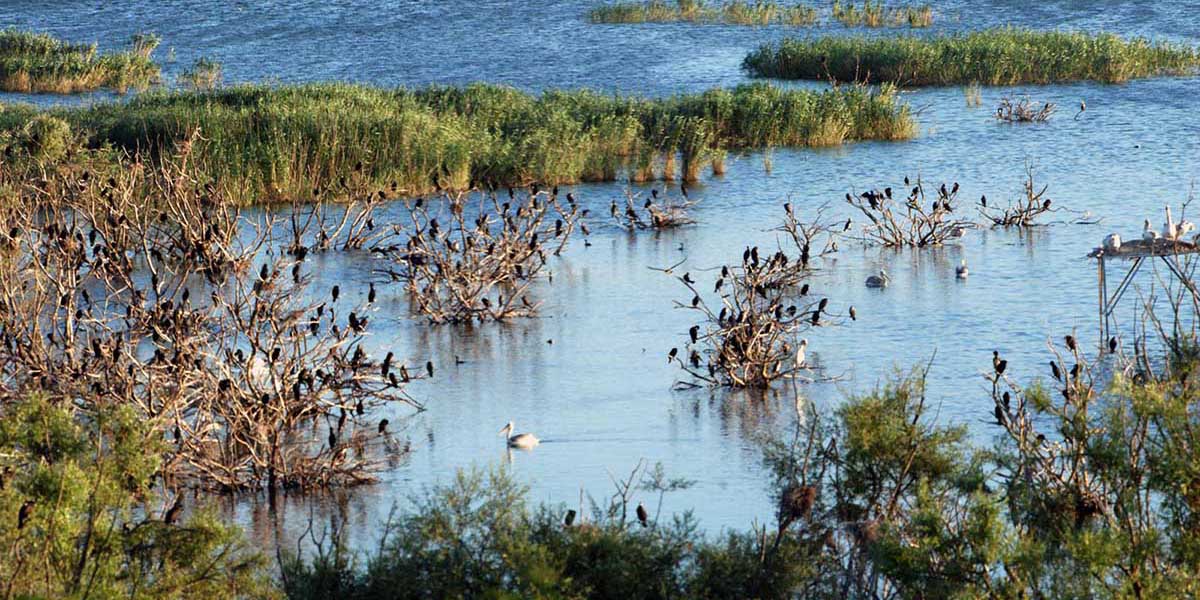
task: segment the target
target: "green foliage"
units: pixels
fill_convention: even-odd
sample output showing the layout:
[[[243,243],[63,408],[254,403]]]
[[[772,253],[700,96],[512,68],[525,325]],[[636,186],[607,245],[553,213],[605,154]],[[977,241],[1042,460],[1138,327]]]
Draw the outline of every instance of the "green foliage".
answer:
[[[202,91],[212,90],[219,86],[223,77],[223,69],[220,63],[202,56],[188,69],[179,74],[179,81],[185,88]]]
[[[1154,43],[1142,38],[1124,39],[1112,34],[1073,33],[1009,28],[1002,28],[929,38],[915,36],[791,38],[761,46],[746,57],[742,65],[754,76],[790,79],[824,79],[832,77],[844,81],[894,82],[905,85],[953,85],[975,83],[986,85],[1007,85],[1085,80],[1118,83],[1134,78],[1195,73],[1200,63],[1200,56],[1194,48],[1162,42]]]
[[[592,91],[549,91],[537,97],[504,87],[487,85],[388,90],[348,84],[319,84],[287,87],[237,86],[206,92],[146,93],[126,102],[56,110],[52,114],[89,136],[92,145],[163,153],[198,128],[207,141],[194,157],[198,168],[228,188],[243,203],[312,198],[313,189],[321,190],[323,198],[341,198],[362,187],[345,185],[346,177],[361,177],[364,187],[396,194],[421,194],[437,189],[461,189],[480,184],[517,185],[537,181],[548,185],[615,178],[652,167],[655,156],[669,164],[681,155],[687,169],[684,176],[693,178],[723,149],[828,145],[863,139],[905,140],[916,134],[908,106],[900,102],[893,88],[843,87],[828,91],[789,90],[761,84],[653,100],[600,94]]]
[[[38,398],[5,404],[0,420],[0,545],[6,552],[0,559],[0,597],[58,598],[111,597],[148,598],[220,598],[269,597],[274,595],[263,575],[263,560],[245,547],[238,531],[200,510],[180,526],[149,516],[161,447],[130,407],[115,407],[80,416]]]
[[[149,57],[160,42],[157,36],[142,34],[134,35],[129,51],[98,54],[95,44],[74,44],[62,41],[47,34],[34,33],[11,28],[0,31],[0,90],[20,92],[76,93],[103,88],[109,88],[123,93],[130,88],[144,89],[159,78],[159,68]]]
[[[758,0],[751,2],[744,0],[731,0],[715,6],[706,4],[703,0],[647,0],[643,2],[631,1],[621,1],[595,7],[588,12],[590,22],[607,24],[684,22],[701,23],[718,23],[740,25],[761,25],[780,24],[792,26],[803,26],[815,24],[818,18],[816,9],[803,4],[788,5],[770,1]]]
[[[839,0],[834,0],[832,11],[834,18],[849,26],[864,26],[871,27],[900,26],[905,25],[916,28],[932,26],[932,6],[927,4],[920,6],[885,7],[882,1],[874,2],[870,0],[864,0],[861,8],[856,5],[853,0],[844,3]]]

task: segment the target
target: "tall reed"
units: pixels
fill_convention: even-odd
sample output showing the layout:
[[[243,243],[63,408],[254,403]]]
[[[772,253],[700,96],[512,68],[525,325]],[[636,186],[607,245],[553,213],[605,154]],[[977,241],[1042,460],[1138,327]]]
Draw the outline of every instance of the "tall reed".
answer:
[[[283,87],[237,86],[208,91],[150,92],[125,102],[52,110],[52,114],[88,136],[92,145],[162,153],[197,128],[208,142],[192,159],[242,203],[282,201],[309,197],[314,188],[323,189],[327,200],[346,188],[345,177],[361,167],[361,178],[371,190],[406,196],[482,185],[552,184],[652,177],[654,156],[665,156],[664,177],[673,177],[675,155],[683,162],[684,178],[696,178],[718,149],[750,149],[771,146],[823,146],[855,140],[901,140],[916,135],[913,117],[891,87],[844,86],[827,91],[785,90],[762,83],[658,99],[606,95],[590,91],[548,91],[538,97],[505,87],[486,85],[413,89],[383,89],[347,84],[315,84]],[[0,117],[0,131],[21,129],[37,111],[22,109]]]
[[[793,26],[805,26],[815,24],[818,19],[817,9],[804,4],[785,4],[767,0],[733,0],[720,4],[709,5],[702,0],[655,0],[635,1],[621,0],[615,3],[598,6],[589,11],[588,18],[592,23],[617,24],[682,22],[703,23],[716,23],[736,25],[764,25],[779,24]]]
[[[48,35],[9,28],[0,31],[0,90],[15,92],[61,93],[66,94],[109,88],[123,93],[130,88],[143,89],[159,79],[159,68],[149,57],[160,42],[156,36],[141,34],[132,37],[128,51],[98,54],[96,44],[72,44]]]
[[[743,65],[753,76],[789,79],[825,79],[831,77],[845,81],[895,82],[906,85],[957,85],[961,84],[1006,85],[1084,80],[1118,83],[1137,78],[1195,73],[1200,65],[1200,55],[1194,47],[1166,42],[1152,42],[1143,38],[1126,39],[1107,33],[1040,31],[1017,28],[1000,28],[963,34],[928,38],[909,36],[877,38],[853,37],[792,38],[760,46],[745,58]]]
[[[835,0],[832,7],[832,13],[834,18],[849,26],[883,27],[888,26],[907,26],[917,28],[928,27],[932,25],[933,17],[932,7],[927,4],[920,6],[885,7],[882,1],[874,2],[870,0],[865,0],[860,8],[851,0],[843,4],[840,0]]]

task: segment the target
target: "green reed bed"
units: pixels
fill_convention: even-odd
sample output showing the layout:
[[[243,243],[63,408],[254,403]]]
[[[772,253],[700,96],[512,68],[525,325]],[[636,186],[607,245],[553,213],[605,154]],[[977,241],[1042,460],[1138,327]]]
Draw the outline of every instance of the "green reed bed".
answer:
[[[888,7],[884,6],[883,1],[875,2],[865,0],[861,6],[857,6],[853,0],[845,3],[835,0],[832,7],[833,17],[844,24],[850,26],[883,27],[907,26],[917,28],[930,27],[933,21],[933,12],[931,5]]]
[[[100,54],[95,44],[75,44],[62,41],[49,35],[12,29],[0,30],[0,90],[14,92],[60,93],[65,94],[108,88],[124,93],[128,88],[144,89],[159,78],[159,67],[149,58],[160,41],[154,36],[135,34],[127,51]]]
[[[1002,28],[942,37],[925,38],[912,36],[878,38],[852,37],[793,38],[761,46],[746,57],[742,66],[755,76],[791,79],[835,79],[880,82],[895,82],[905,85],[957,85],[962,84],[1005,85],[1090,80],[1112,83],[1160,75],[1185,75],[1197,72],[1200,58],[1195,48],[1164,42],[1152,42],[1142,38],[1125,39],[1108,33],[1094,34]]]
[[[802,4],[786,4],[768,1],[756,1],[734,0],[719,4],[709,4],[701,0],[647,0],[642,2],[621,0],[615,3],[599,6],[589,11],[588,16],[593,23],[615,24],[681,22],[704,23],[716,23],[736,25],[765,25],[778,24],[794,26],[807,26],[817,22],[818,14],[815,8]]]
[[[893,87],[844,86],[826,91],[780,89],[763,83],[660,99],[614,96],[588,91],[549,91],[537,97],[510,88],[487,85],[389,90],[349,84],[316,84],[284,87],[240,86],[205,92],[149,92],[127,101],[73,109],[54,109],[52,114],[87,136],[90,145],[160,152],[199,128],[201,140],[193,159],[236,197],[247,203],[309,198],[319,188],[323,197],[339,197],[364,188],[400,194],[420,194],[436,189],[460,189],[475,185],[555,184],[628,178],[639,180],[676,176],[676,160],[683,179],[696,179],[703,168],[723,159],[725,150],[788,146],[828,146],[856,140],[896,140],[914,137],[916,129],[909,107],[899,101]],[[30,118],[30,108],[0,112],[0,131],[19,131]]]

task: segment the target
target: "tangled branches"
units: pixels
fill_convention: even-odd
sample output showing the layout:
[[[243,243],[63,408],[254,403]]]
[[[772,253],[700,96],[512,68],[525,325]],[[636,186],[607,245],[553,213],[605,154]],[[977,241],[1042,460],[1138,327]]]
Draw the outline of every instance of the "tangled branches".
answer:
[[[829,232],[818,220],[811,225],[800,225],[788,205],[784,229],[801,245],[801,259],[793,260],[780,250],[768,258],[760,257],[758,246],[745,249],[739,266],[723,266],[712,293],[719,294],[721,307],[716,313],[702,297],[688,272],[678,279],[693,293],[689,304],[676,303],[678,307],[700,312],[703,321],[690,329],[684,357],[674,347],[669,354],[669,360],[677,363],[695,379],[714,386],[765,388],[775,381],[787,377],[804,378],[798,373],[810,367],[806,361],[807,339],[798,339],[800,332],[833,322],[827,310],[828,298],[810,298],[808,283],[802,283],[809,273],[810,254],[819,236]],[[797,302],[790,300],[797,296],[802,299]]]
[[[861,229],[867,241],[893,248],[939,246],[950,240],[961,238],[972,225],[969,221],[957,219],[953,216],[959,189],[957,182],[949,190],[944,183],[937,189],[937,197],[926,207],[927,198],[922,182],[919,177],[902,204],[893,200],[892,188],[886,188],[881,192],[871,189],[856,197],[848,193],[846,197],[847,203],[861,211],[870,222]],[[911,185],[909,178],[904,178],[905,187]]]
[[[1023,186],[1024,190],[1024,198],[1012,203],[1008,207],[1001,209],[994,208],[987,205],[986,197],[981,197],[979,212],[995,226],[1004,227],[1016,226],[1023,227],[1032,227],[1039,216],[1052,210],[1052,200],[1044,197],[1049,185],[1043,186],[1039,191],[1036,187],[1032,165],[1026,165],[1026,172],[1027,176]]]
[[[368,356],[360,345],[369,325],[366,306],[339,308],[335,304],[307,305],[303,300],[309,279],[302,258],[273,245],[273,218],[240,229],[242,219],[218,187],[195,177],[186,143],[180,153],[152,165],[132,157],[106,176],[87,170],[47,170],[39,180],[24,180],[21,205],[8,206],[0,271],[0,409],[35,392],[85,417],[105,406],[128,405],[172,443],[161,473],[166,483],[228,491],[253,488],[306,488],[369,482],[383,452],[396,450],[382,422],[367,416],[385,405],[421,406],[403,392],[410,377],[390,352],[382,361]]]
[[[675,201],[668,198],[660,201],[658,189],[651,189],[651,198],[646,199],[641,208],[645,213],[645,218],[639,215],[635,205],[635,196],[628,192],[626,200],[626,206],[623,212],[618,211],[618,203],[614,200],[610,206],[610,215],[618,225],[629,230],[650,229],[661,230],[694,223],[688,212],[695,203],[688,199],[686,187],[680,186],[684,197],[683,201]]]
[[[471,206],[469,192],[444,196],[441,212],[422,200],[416,201],[411,214],[413,232],[405,244],[388,249],[397,267],[389,270],[390,277],[403,281],[418,311],[434,323],[455,323],[475,321],[497,321],[535,315],[541,302],[531,302],[525,292],[547,262],[547,254],[558,255],[568,242],[577,225],[587,235],[586,226],[579,220],[585,214],[578,209],[571,194],[567,195],[568,205],[565,209],[557,200],[557,187],[553,192],[539,191],[535,185],[520,202],[510,187],[508,201],[501,203],[494,193],[480,194],[476,205]]]
[[[1004,96],[996,110],[995,117],[1002,122],[1011,123],[1047,122],[1056,110],[1056,104],[1047,102],[1040,107],[1035,107],[1028,96],[1016,102]]]

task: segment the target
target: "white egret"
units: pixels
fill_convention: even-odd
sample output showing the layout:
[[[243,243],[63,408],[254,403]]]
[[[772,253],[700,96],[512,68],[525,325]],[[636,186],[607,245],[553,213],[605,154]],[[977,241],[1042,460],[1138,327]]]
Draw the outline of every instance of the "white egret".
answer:
[[[514,427],[514,423],[510,421],[499,432],[505,436],[509,447],[524,449],[528,449],[537,446],[540,442],[538,438],[530,433],[525,433],[513,434]]]

